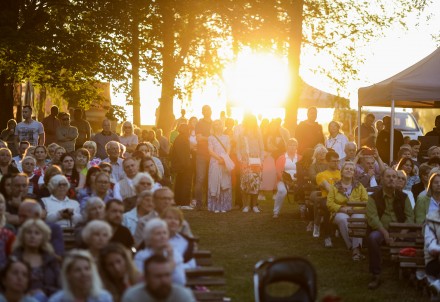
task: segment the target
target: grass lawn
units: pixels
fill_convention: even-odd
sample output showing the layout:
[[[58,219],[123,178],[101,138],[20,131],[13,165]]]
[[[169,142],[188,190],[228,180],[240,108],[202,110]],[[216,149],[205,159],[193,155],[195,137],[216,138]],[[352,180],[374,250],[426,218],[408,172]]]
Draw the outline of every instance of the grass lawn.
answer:
[[[334,248],[329,249],[323,248],[323,239],[317,239],[312,237],[311,233],[305,233],[306,222],[300,219],[297,206],[285,202],[279,219],[272,219],[273,200],[267,200],[259,203],[263,211],[259,214],[253,213],[243,213],[237,210],[226,213],[215,214],[207,211],[184,211],[185,217],[189,222],[195,235],[200,238],[200,249],[212,250],[214,265],[224,267],[227,281],[227,294],[234,301],[253,301],[253,268],[258,261],[269,257],[296,256],[307,258],[316,268],[318,277],[318,289],[320,298],[329,293],[335,294],[341,297],[343,301],[429,301],[429,298],[423,296],[405,280],[398,280],[398,272],[389,262],[385,263],[382,276],[383,283],[379,289],[373,291],[366,289],[370,278],[368,271],[368,260],[353,262],[349,251],[347,251],[341,238],[335,238],[334,243]]]

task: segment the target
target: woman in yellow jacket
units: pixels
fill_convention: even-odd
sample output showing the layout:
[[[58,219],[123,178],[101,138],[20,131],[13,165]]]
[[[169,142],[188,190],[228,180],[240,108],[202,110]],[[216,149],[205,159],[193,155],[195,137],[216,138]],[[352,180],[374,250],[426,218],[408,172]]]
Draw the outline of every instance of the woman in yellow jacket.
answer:
[[[365,258],[361,253],[360,250],[362,243],[362,238],[350,238],[348,232],[348,223],[347,219],[350,218],[348,213],[351,208],[347,206],[347,202],[367,202],[368,198],[368,194],[364,186],[360,183],[354,180],[355,169],[356,167],[353,162],[346,162],[342,165],[341,172],[341,180],[334,184],[328,194],[327,199],[327,206],[331,215],[331,219],[338,227],[341,235],[348,249],[352,249],[352,259],[357,261]],[[352,214],[351,218],[363,218],[364,214]]]

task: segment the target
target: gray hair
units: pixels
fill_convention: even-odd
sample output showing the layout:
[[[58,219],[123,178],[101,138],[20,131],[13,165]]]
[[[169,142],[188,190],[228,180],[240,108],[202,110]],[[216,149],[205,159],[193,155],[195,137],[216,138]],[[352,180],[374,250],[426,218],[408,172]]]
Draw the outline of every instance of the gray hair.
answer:
[[[149,190],[145,190],[143,191],[137,195],[137,203],[139,203],[139,201],[146,197],[150,197],[153,198],[153,192]]]
[[[106,152],[110,147],[112,144],[113,146],[113,144],[118,146],[120,152],[121,148],[120,143],[116,141],[110,141],[106,143],[105,148]]]
[[[138,185],[143,178],[146,178],[151,181],[152,185],[155,183],[151,175],[147,172],[139,172],[132,180],[133,186],[138,186]]]
[[[65,176],[61,174],[58,174],[54,176],[49,180],[48,186],[49,192],[52,193],[57,186],[58,186],[61,181],[65,181],[68,185],[68,188],[70,188],[70,184],[68,180]]]
[[[151,243],[152,232],[156,229],[161,227],[166,229],[168,232],[168,227],[167,223],[163,220],[159,218],[153,218],[146,223],[143,230],[144,240],[145,246],[149,247]]]
[[[356,143],[352,142],[347,142],[344,147],[344,151],[346,151],[348,147],[353,146],[354,146],[357,151],[357,147]]]
[[[111,238],[112,234],[112,229],[110,225],[110,224],[105,221],[99,220],[92,220],[83,228],[81,232],[81,236],[84,242],[88,245],[90,239],[93,234],[94,233],[98,231],[104,231],[108,233],[109,234],[109,238]]]
[[[94,196],[96,197],[91,197],[87,200],[84,211],[84,216],[85,220],[87,220],[89,215],[90,208],[95,205],[98,204],[102,205],[105,209],[105,204],[101,198]]]

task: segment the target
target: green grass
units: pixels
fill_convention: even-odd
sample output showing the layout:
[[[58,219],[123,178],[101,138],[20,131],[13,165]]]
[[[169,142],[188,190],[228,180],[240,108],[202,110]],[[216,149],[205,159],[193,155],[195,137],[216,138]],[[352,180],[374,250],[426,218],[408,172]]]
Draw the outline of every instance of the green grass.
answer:
[[[429,301],[428,297],[423,297],[415,288],[410,286],[408,281],[398,279],[398,270],[389,262],[384,263],[382,278],[384,282],[379,289],[373,291],[366,289],[370,278],[368,271],[368,261],[353,262],[349,251],[347,251],[341,238],[335,238],[334,243],[334,248],[329,249],[323,248],[323,239],[312,238],[311,233],[305,233],[306,222],[300,219],[297,207],[285,201],[280,217],[276,219],[272,218],[273,200],[261,202],[262,213],[243,213],[237,210],[226,213],[215,214],[207,211],[185,211],[185,217],[189,222],[195,235],[200,238],[200,248],[212,251],[214,265],[224,267],[227,281],[227,296],[231,297],[233,301],[253,301],[253,268],[258,261],[269,257],[298,256],[306,258],[315,266],[318,277],[318,293],[320,298],[330,293],[340,296],[343,301]]]

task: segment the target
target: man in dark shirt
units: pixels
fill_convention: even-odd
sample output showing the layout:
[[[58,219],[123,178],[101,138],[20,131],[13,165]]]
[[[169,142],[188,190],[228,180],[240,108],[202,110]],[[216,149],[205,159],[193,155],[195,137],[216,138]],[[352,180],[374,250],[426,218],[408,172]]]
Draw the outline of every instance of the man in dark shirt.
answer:
[[[56,106],[52,106],[50,115],[44,118],[42,122],[45,132],[45,145],[47,146],[57,141],[56,134],[56,130],[61,124],[60,120],[58,118],[59,108]]]
[[[83,110],[80,108],[76,108],[74,111],[74,120],[71,121],[70,125],[76,127],[78,130],[78,137],[76,140],[75,146],[75,150],[76,150],[82,147],[85,141],[87,141],[91,139],[91,127],[89,123],[89,122],[84,119],[83,118]]]
[[[119,136],[111,131],[111,124],[109,120],[105,119],[102,123],[102,132],[95,134],[92,140],[97,144],[97,150],[96,157],[98,157],[101,159],[105,159],[107,156],[106,148],[105,147],[108,142],[113,141],[119,142]]]
[[[308,118],[306,121],[302,121],[298,126],[296,130],[296,138],[298,142],[298,153],[302,154],[304,150],[311,148],[313,149],[317,144],[325,144],[325,138],[323,133],[322,126],[316,122],[317,115],[317,111],[316,107],[309,107],[307,114]]]
[[[382,160],[385,164],[390,164],[390,141],[391,121],[391,117],[386,115],[383,119],[384,128],[379,134],[376,141],[377,149]],[[398,130],[394,129],[393,159],[398,160],[398,153],[400,149],[404,142],[402,133]]]
[[[105,219],[111,226],[113,230],[113,236],[110,240],[110,242],[116,242],[120,243],[130,250],[134,247],[134,240],[128,228],[122,225],[124,210],[124,205],[121,200],[115,199],[110,199],[106,204],[105,215]]]
[[[371,113],[370,113],[365,116],[364,123],[361,124],[360,131],[360,143],[359,147],[367,146],[371,148],[374,148],[376,143],[376,132],[374,129],[373,124],[374,126],[375,116]],[[358,129],[356,126],[355,131],[356,144],[357,142],[358,144]]]
[[[206,181],[208,172],[210,155],[208,149],[208,138],[210,135],[212,121],[211,119],[212,111],[209,105],[203,105],[202,110],[203,118],[199,120],[195,128],[195,132],[197,141],[196,162],[196,173],[195,190],[196,208],[199,209],[202,207],[203,198],[203,194],[205,190],[207,185],[207,181]]]

